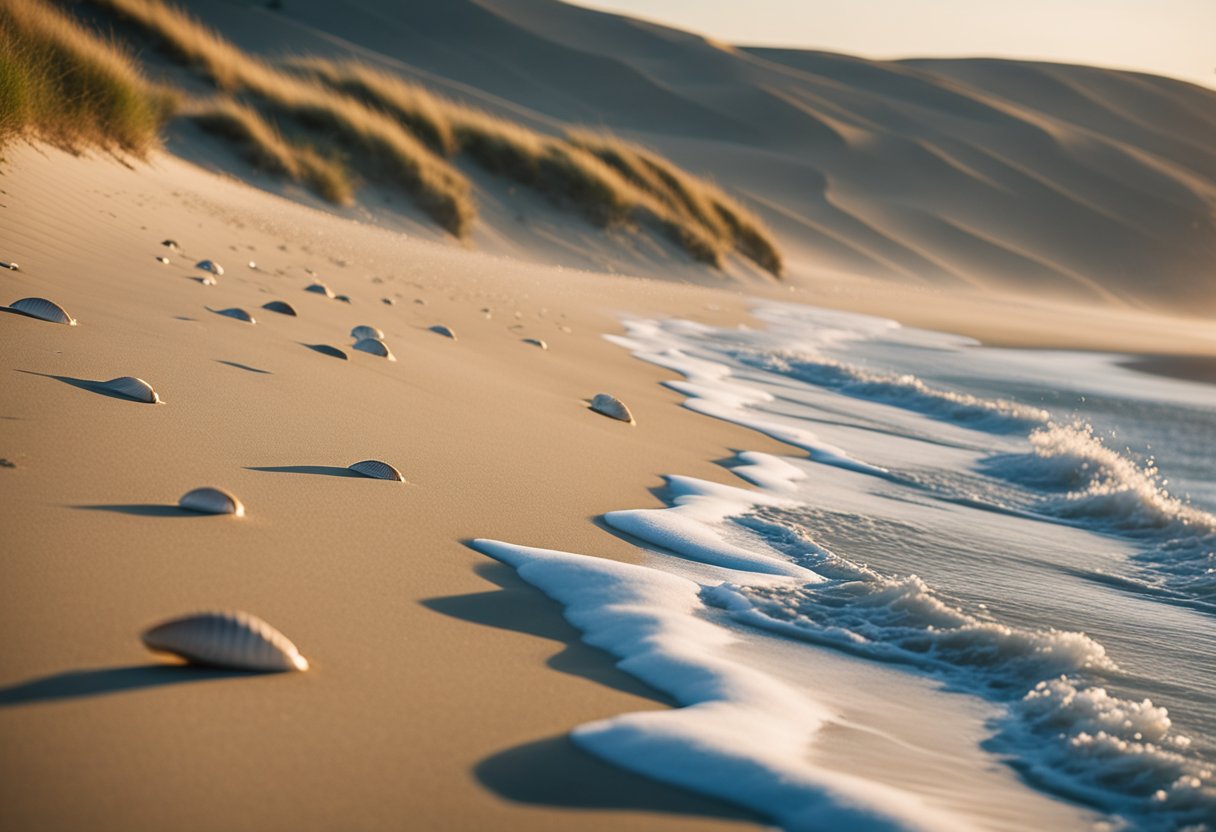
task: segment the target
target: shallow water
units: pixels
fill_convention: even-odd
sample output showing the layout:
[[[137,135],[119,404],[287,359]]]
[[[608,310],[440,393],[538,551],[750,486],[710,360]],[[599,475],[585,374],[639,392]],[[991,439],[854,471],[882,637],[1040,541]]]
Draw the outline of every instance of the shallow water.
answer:
[[[671,476],[666,510],[609,513],[607,524],[656,548],[647,566],[670,575],[673,561],[697,564],[698,620],[726,619],[767,636],[830,650],[923,676],[994,708],[979,742],[1033,788],[1094,808],[1116,826],[1145,829],[1216,828],[1216,714],[1216,388],[1147,376],[1119,366],[1126,357],[986,349],[959,337],[902,328],[893,322],[787,304],[763,304],[756,311],[766,329],[718,329],[687,321],[626,320],[627,335],[610,340],[685,377],[668,385],[686,395],[689,409],[754,428],[807,450],[784,460],[741,453],[735,473],[761,487],[749,492]],[[789,829],[834,822],[802,796],[766,808],[762,792],[726,795],[769,814]],[[874,805],[883,825],[934,827],[921,808],[885,798]],[[719,774],[686,785],[721,794],[723,757],[699,754],[693,742],[680,757]],[[628,658],[657,638],[606,626],[618,635],[599,645]],[[791,777],[802,763],[781,767],[724,729],[726,746]],[[701,695],[660,668],[652,681],[689,706]],[[806,788],[848,806],[848,788],[808,776]],[[790,711],[791,734],[812,737],[818,724],[778,697]],[[578,615],[560,584],[540,586]],[[562,579],[574,586],[587,579],[572,565]],[[611,759],[593,736],[586,747]],[[673,781],[669,770],[644,772]]]

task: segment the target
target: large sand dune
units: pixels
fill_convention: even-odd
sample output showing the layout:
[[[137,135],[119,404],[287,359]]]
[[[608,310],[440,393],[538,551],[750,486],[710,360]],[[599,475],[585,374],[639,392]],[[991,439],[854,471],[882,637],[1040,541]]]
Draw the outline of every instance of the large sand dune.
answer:
[[[335,5],[317,0],[294,0],[281,11],[196,2],[190,9],[247,49],[275,55],[288,51],[358,56],[459,98],[544,129],[575,122],[604,126],[655,147],[695,172],[706,172],[751,202],[771,224],[788,252],[794,281],[842,273],[933,285],[993,287],[1093,301],[1204,313],[1216,308],[1210,269],[1216,260],[1216,92],[1176,80],[1122,71],[1021,61],[970,60],[874,61],[823,52],[734,48],[669,28],[544,0],[461,0],[410,4],[407,10],[381,0]]]

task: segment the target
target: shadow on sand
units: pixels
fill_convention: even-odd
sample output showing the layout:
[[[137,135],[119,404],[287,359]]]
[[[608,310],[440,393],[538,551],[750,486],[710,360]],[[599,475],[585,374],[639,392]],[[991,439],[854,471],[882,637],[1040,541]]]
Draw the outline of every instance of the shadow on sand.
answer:
[[[83,390],[129,403],[144,403],[106,388],[104,380],[92,380],[19,369],[17,372],[53,379],[77,388]]]
[[[0,689],[0,708],[97,696],[162,686],[211,681],[239,677],[259,676],[265,674],[181,665],[147,664],[123,667],[68,671],[26,681]]]
[[[247,466],[244,470],[266,472],[304,474],[343,477],[365,478],[359,474],[345,467],[317,465],[290,465],[286,466]]]
[[[82,510],[102,511],[147,517],[206,517],[211,515],[200,512],[186,510],[175,505],[149,503],[143,504],[138,503],[134,504],[107,504],[75,505],[69,507]]]
[[[568,736],[562,735],[529,742],[497,752],[479,761],[472,770],[475,777],[485,787],[505,799],[525,804],[593,810],[639,811],[764,823],[761,817],[722,802],[639,776],[597,759],[574,744]],[[557,642],[562,648],[546,662],[554,670],[580,677],[667,706],[676,706],[670,698],[615,667],[613,657],[581,642],[579,632],[561,617],[561,606],[518,578],[511,568],[495,561],[477,565],[474,572],[500,588],[486,592],[428,599],[421,602],[428,609],[475,624],[519,632]]]

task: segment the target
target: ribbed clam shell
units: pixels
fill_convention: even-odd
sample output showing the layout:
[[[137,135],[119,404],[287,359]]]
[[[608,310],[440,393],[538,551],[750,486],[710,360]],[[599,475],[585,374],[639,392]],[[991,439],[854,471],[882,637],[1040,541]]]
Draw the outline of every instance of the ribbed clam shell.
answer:
[[[392,361],[396,360],[386,344],[382,340],[375,338],[362,338],[353,345],[354,349],[374,355],[380,356]]]
[[[350,334],[353,339],[360,340],[369,338],[378,339],[384,339],[384,334],[379,328],[368,325],[360,325],[353,328]]]
[[[209,514],[232,514],[238,517],[244,516],[245,511],[242,503],[236,496],[222,489],[210,487],[195,488],[181,497],[179,501],[179,506],[184,509]]]
[[[306,291],[323,295],[328,298],[333,298],[334,294],[330,288],[321,282],[314,282],[305,288]]]
[[[51,322],[75,326],[78,322],[73,318],[61,307],[52,301],[42,298],[32,297],[18,300],[11,304],[10,308],[30,316]]]
[[[254,317],[247,311],[243,309],[234,307],[216,311],[215,313],[253,324],[257,323]]]
[[[297,311],[288,303],[283,301],[275,300],[267,303],[262,306],[263,309],[290,316],[297,316]]]
[[[525,338],[522,342],[531,345],[536,346],[543,350],[547,350],[548,348],[547,344],[544,340],[535,338]]]
[[[158,256],[155,258],[159,263],[167,265],[170,264],[169,258],[162,256]]]
[[[449,338],[453,340],[457,340],[457,336],[451,328],[445,325],[437,325],[430,327],[431,331]]]
[[[593,398],[590,405],[592,410],[614,419],[634,424],[634,418],[626,405],[614,396],[604,393],[600,393]]]
[[[171,249],[176,249],[179,247],[177,242],[172,239],[166,239],[162,241],[162,245]]]
[[[224,273],[224,269],[217,263],[209,259],[204,259],[195,264],[196,268],[206,271],[218,276],[222,276]]]
[[[340,302],[350,304],[351,300],[349,296],[344,294],[339,294],[334,296],[334,299]]]
[[[390,464],[377,460],[364,460],[350,465],[349,469],[367,477],[404,482],[404,477],[399,470]]]
[[[101,386],[107,390],[141,402],[151,403],[155,404],[160,402],[159,396],[148,382],[136,377],[127,376],[117,378],[104,382]]]
[[[176,655],[191,663],[241,670],[264,672],[305,671],[310,665],[292,642],[278,630],[260,618],[244,612],[216,612],[192,614],[160,623],[142,633],[141,640],[150,650]]]

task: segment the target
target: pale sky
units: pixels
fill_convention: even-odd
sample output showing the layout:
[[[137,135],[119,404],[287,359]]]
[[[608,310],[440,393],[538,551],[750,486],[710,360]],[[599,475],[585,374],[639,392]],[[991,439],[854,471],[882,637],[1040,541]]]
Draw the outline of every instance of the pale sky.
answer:
[[[789,46],[835,51],[875,58],[926,57],[932,56],[1028,58],[1154,72],[1216,88],[1216,0],[576,0],[577,4],[665,23],[733,44]]]

